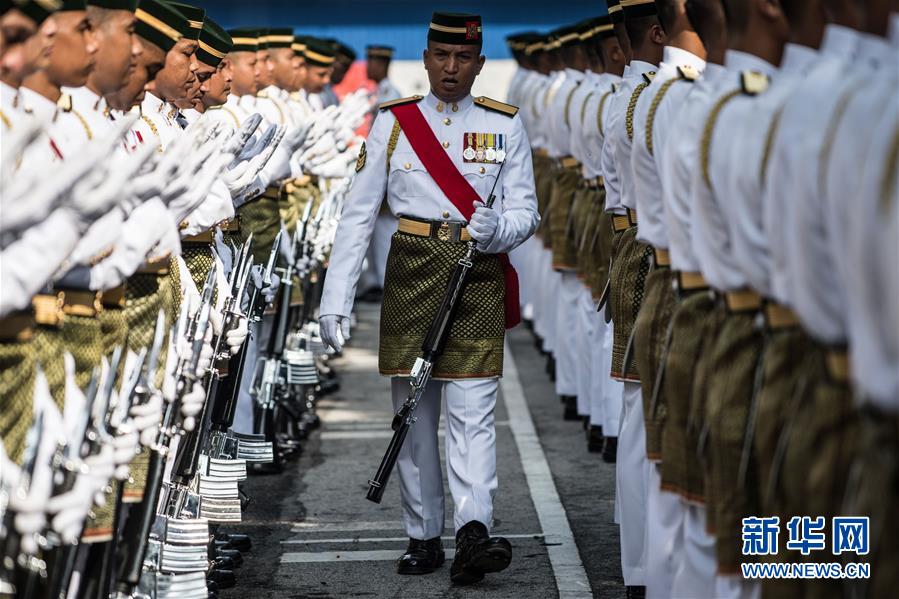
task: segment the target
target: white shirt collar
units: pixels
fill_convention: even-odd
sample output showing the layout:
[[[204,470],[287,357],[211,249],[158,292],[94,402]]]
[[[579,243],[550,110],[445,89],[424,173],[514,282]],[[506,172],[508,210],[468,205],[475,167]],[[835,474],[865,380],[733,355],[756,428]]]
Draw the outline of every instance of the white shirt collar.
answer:
[[[638,60],[632,60],[629,65],[630,69],[628,75],[638,76],[657,70],[657,66],[650,63]]]
[[[821,53],[828,56],[846,59],[851,59],[857,50],[859,35],[857,31],[840,25],[832,24],[828,24],[825,28],[824,34],[821,45]]]
[[[866,62],[873,68],[877,68],[889,60],[891,56],[895,51],[889,40],[885,38],[865,33],[859,33],[856,60]]]
[[[576,82],[583,80],[586,76],[584,72],[574,69],[570,68],[566,68],[564,72],[566,77],[567,78],[572,80]]]
[[[755,71],[770,77],[775,73],[777,69],[774,65],[763,59],[753,54],[735,50],[727,50],[725,57],[725,65],[729,70],[736,71]]]
[[[728,72],[726,67],[717,63],[707,62],[702,74],[702,78],[707,81],[715,81]]]
[[[447,103],[439,99],[433,92],[429,92],[427,96],[423,100],[426,106],[438,112],[443,112],[448,110],[451,112],[459,112],[463,111],[472,105],[473,101],[473,97],[469,94],[464,98],[456,102],[451,103]],[[453,105],[457,107],[456,110],[452,110]]]
[[[890,14],[889,29],[888,36],[891,42],[894,47],[899,47],[899,12]]]
[[[83,111],[92,111],[103,112],[107,105],[105,99],[91,90],[86,85],[78,88],[63,88],[63,92],[68,94],[73,99],[73,106],[76,110]]]
[[[676,66],[690,66],[701,72],[705,69],[706,61],[692,53],[684,49],[672,46],[665,46],[663,50],[663,62],[669,65]]]
[[[27,112],[32,112],[37,116],[48,121],[55,119],[58,109],[57,104],[40,94],[26,87],[21,87],[19,91],[23,109]]]
[[[819,55],[818,51],[809,47],[803,45],[792,43],[787,43],[785,47],[783,56],[779,70],[780,73],[796,73],[805,72],[815,61]]]

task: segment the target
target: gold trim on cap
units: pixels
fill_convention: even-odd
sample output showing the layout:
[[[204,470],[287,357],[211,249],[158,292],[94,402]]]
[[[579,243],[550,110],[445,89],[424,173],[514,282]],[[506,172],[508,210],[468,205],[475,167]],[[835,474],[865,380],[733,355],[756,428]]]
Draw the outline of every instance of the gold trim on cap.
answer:
[[[291,47],[294,51],[301,52],[305,52],[307,48],[305,44],[295,43],[291,43]]]
[[[61,0],[33,0],[44,9],[50,12],[54,12],[58,10],[62,7],[63,3]]]
[[[187,21],[190,27],[194,29],[202,29],[203,25],[203,21],[198,21],[190,20],[188,19]]]
[[[618,12],[622,10],[622,6],[619,4],[620,5],[615,5],[608,8],[608,12],[610,15],[614,13]]]
[[[289,42],[293,44],[294,36],[290,35],[271,35],[260,38],[269,43],[274,42]]]
[[[181,39],[182,35],[175,29],[159,19],[143,10],[139,8],[135,12],[136,18],[173,40],[177,42]]]
[[[467,34],[469,30],[465,27],[452,27],[441,25],[431,22],[429,26],[433,30],[447,33],[462,34]],[[482,27],[478,25],[477,30],[480,34],[482,31]]]
[[[620,5],[622,7],[629,7],[653,3],[656,1],[654,0],[621,0]]]
[[[222,59],[225,57],[225,53],[222,52],[214,48],[202,40],[198,40],[200,48],[209,54],[217,58]]]
[[[579,34],[574,32],[565,35],[561,37],[557,40],[560,45],[579,38]]]
[[[234,45],[258,45],[258,38],[242,37],[236,37],[231,39]]]
[[[392,58],[393,54],[393,50],[379,49],[369,49],[367,52],[368,57],[369,56]]]
[[[329,57],[307,49],[304,52],[305,56],[310,59],[327,64],[333,63],[335,59],[334,57]]]

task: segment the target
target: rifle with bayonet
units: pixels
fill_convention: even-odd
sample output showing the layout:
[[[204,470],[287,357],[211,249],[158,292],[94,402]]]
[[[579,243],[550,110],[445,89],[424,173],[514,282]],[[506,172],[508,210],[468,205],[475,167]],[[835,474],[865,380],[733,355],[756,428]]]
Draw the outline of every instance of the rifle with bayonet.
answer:
[[[458,260],[449,282],[442,302],[423,342],[421,356],[417,358],[410,373],[409,380],[410,388],[407,399],[396,413],[392,422],[394,433],[375,475],[368,483],[369,487],[366,498],[375,503],[381,502],[386,486],[410,427],[415,421],[415,411],[430,380],[435,363],[441,356],[446,346],[458,306],[465,289],[469,275],[478,254],[475,241],[471,240],[467,243],[466,254]],[[491,209],[495,201],[495,189],[505,163],[502,162],[490,194],[485,204]]]
[[[215,284],[216,269],[214,265],[207,275],[202,292],[200,305],[187,330],[187,338],[190,349],[188,356],[180,356],[176,368],[176,393],[171,406],[177,408],[177,415],[172,415],[172,423],[176,422],[180,431],[180,412],[182,399],[191,389],[200,377],[197,371],[202,350],[210,322],[213,295]],[[166,488],[163,514],[177,519],[185,506],[190,491],[189,487],[193,474],[193,470],[184,453],[181,460],[177,460],[173,466],[170,484]],[[200,428],[199,420],[194,430]]]
[[[21,547],[21,537],[15,527],[16,512],[12,507],[12,498],[17,495],[21,498],[27,498],[38,461],[43,433],[43,412],[39,412],[26,436],[25,451],[19,478],[14,488],[9,491],[10,496],[5,508],[2,525],[5,536],[2,558],[0,562],[0,595],[19,596],[19,592],[33,594],[33,589],[25,588],[30,584],[40,584],[40,579],[46,577],[46,564],[36,556],[25,553]]]
[[[115,388],[116,374],[123,355],[123,348],[120,346],[115,349],[108,371],[97,394],[96,405],[91,405],[85,416],[88,422],[78,456],[79,461],[98,455],[104,445],[112,441],[108,426],[108,414]],[[48,559],[50,578],[48,599],[65,599],[68,594],[68,589],[74,569],[80,545],[81,533],[71,544],[61,544],[53,550],[53,559]],[[54,489],[53,496],[72,489],[68,482],[74,483],[74,477],[65,476],[62,480],[67,488]]]
[[[225,457],[229,430],[233,422],[238,400],[240,384],[244,372],[248,353],[246,341],[229,362],[229,375],[220,381],[209,413],[210,431],[206,441],[205,453],[211,457]],[[261,322],[261,313],[265,306],[260,289],[254,285],[249,288],[249,298],[246,312],[248,320],[255,322]],[[263,287],[271,285],[283,233],[279,231],[275,238],[262,278]]]

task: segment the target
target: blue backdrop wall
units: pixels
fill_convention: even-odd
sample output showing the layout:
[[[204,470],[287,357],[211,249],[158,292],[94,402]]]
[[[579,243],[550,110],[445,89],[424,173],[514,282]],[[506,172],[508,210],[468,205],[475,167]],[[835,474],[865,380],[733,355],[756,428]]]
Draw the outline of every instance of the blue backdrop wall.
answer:
[[[387,44],[397,48],[397,59],[417,59],[424,47],[427,23],[433,10],[479,13],[483,16],[485,38],[484,53],[490,58],[508,58],[509,54],[505,44],[505,36],[516,31],[529,30],[543,31],[607,12],[603,0],[572,0],[557,4],[551,1],[515,0],[425,2],[412,0],[309,0],[305,1],[259,0],[193,0],[209,11],[210,16],[226,28],[251,25],[293,27],[296,32],[341,39],[361,54],[367,44]]]

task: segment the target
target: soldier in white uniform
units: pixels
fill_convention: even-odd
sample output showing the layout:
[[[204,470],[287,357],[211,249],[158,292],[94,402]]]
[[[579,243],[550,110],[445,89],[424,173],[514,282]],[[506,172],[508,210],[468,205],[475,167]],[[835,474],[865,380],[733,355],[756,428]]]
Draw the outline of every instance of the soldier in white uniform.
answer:
[[[411,104],[422,113],[430,130],[404,131],[390,112],[381,112],[357,164],[358,173],[341,218],[323,294],[320,319],[323,341],[340,350],[347,332],[355,288],[382,198],[386,195],[391,212],[400,219],[388,262],[381,324],[380,371],[392,377],[393,403],[396,408],[406,399],[407,376],[420,349],[421,340],[440,303],[454,258],[466,247],[460,241],[474,240],[484,255],[479,256],[447,346],[416,414],[417,419],[399,456],[398,467],[409,547],[397,565],[401,574],[431,573],[443,563],[444,500],[437,432],[441,402],[446,402],[448,478],[453,499],[457,546],[450,579],[461,585],[482,579],[485,573],[504,569],[511,561],[511,547],[505,539],[489,537],[497,482],[493,415],[502,367],[503,330],[509,304],[502,296],[513,291],[503,281],[502,256],[495,255],[516,248],[535,231],[538,220],[529,144],[516,108],[484,97],[473,98],[469,91],[485,60],[481,53],[481,20],[479,16],[434,13],[424,59],[433,90],[425,97],[417,96],[381,106],[384,110]],[[408,137],[421,133],[433,135],[474,190],[486,201],[495,181],[497,202],[491,210],[479,204],[469,223],[436,183],[413,148]]]

